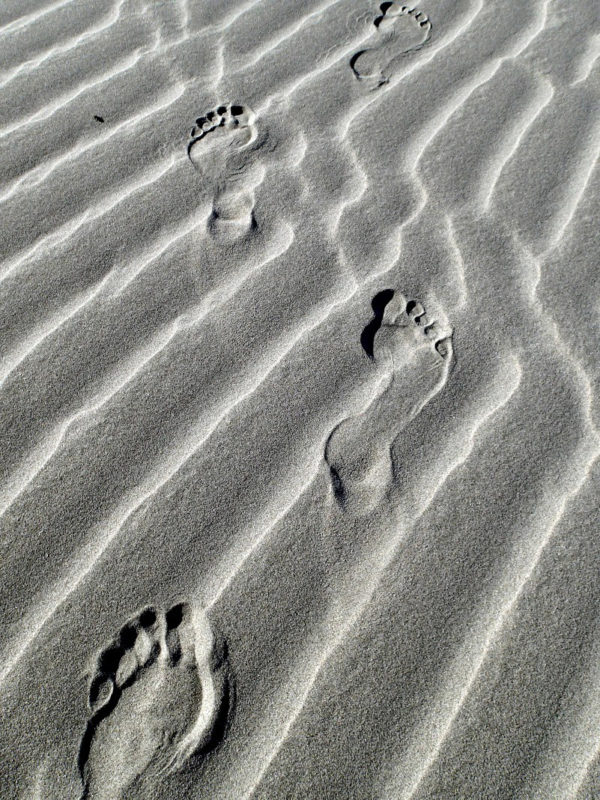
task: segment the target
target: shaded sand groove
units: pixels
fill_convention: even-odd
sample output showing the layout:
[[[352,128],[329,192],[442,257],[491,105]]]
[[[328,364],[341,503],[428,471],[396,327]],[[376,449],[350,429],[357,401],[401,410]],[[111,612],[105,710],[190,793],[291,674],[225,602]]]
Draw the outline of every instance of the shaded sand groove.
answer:
[[[0,12],[0,79],[6,98],[0,122],[0,319],[0,611],[1,779],[3,797],[255,800],[284,798],[593,800],[600,792],[598,626],[600,391],[598,278],[600,22],[593,0],[582,0],[576,11],[549,1],[435,0],[416,3],[317,0],[289,5],[282,0],[75,3],[7,0]]]
[[[66,42],[62,42],[23,62],[14,67],[3,72],[0,78],[0,86],[4,87],[18,75],[35,71],[45,62],[55,56],[70,52],[105,30],[110,29],[119,18],[120,8],[125,0],[122,0],[118,6],[109,10],[105,18],[98,23],[89,27]]]
[[[72,0],[56,0],[56,1],[40,8],[28,14],[16,18],[0,27],[0,35],[8,34],[29,26],[33,23],[37,23],[45,16],[72,3]]]

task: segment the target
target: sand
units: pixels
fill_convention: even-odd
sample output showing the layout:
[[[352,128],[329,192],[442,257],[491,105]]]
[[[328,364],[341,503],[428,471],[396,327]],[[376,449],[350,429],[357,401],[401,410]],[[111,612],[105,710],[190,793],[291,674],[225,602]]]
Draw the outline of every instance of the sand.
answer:
[[[5,0],[0,5],[0,613],[0,794],[4,800],[289,800],[591,800],[600,797],[600,464],[600,304],[598,220],[600,216],[600,10],[595,0],[420,0],[418,7],[354,0]]]

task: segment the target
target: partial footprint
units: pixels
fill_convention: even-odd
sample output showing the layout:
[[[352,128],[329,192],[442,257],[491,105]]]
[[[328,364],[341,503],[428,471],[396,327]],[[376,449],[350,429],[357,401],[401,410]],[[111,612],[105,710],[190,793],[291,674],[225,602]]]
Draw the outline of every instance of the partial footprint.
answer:
[[[188,155],[196,167],[202,171],[204,163],[210,150],[215,147],[229,148],[234,147],[240,148],[246,146],[256,138],[255,115],[247,106],[235,105],[223,105],[198,118],[191,132],[191,139],[188,145]]]
[[[246,173],[250,166],[252,145],[258,137],[254,113],[248,107],[237,104],[221,105],[198,118],[191,132],[191,139],[188,145],[188,157],[201,174],[205,184],[213,196],[213,212],[209,225],[214,232],[224,228],[254,227],[253,209],[254,200],[252,183]]]
[[[378,368],[384,370],[388,377],[386,389],[376,397],[362,414],[345,419],[331,433],[325,446],[325,458],[329,467],[334,497],[342,509],[362,513],[367,512],[383,499],[390,487],[393,477],[391,450],[394,441],[405,427],[444,386],[452,365],[452,331],[443,320],[428,320],[423,304],[415,300],[407,301],[401,294],[386,290],[377,294],[372,303],[375,316],[362,333],[361,343]]]
[[[367,81],[375,88],[387,83],[394,71],[394,65],[397,59],[422,47],[431,37],[431,24],[427,16],[418,10],[394,1],[381,3],[380,14],[374,21],[375,30],[371,40],[366,48],[354,54],[349,64],[357,78]]]
[[[164,614],[149,606],[124,625],[117,636],[98,656],[90,683],[88,700],[91,713],[80,747],[79,768],[84,788],[81,800],[114,800],[135,785],[148,786],[160,780],[160,773],[180,769],[194,753],[208,749],[223,732],[223,717],[229,712],[231,696],[224,654],[217,655],[213,634],[204,612],[186,603],[178,603]]]

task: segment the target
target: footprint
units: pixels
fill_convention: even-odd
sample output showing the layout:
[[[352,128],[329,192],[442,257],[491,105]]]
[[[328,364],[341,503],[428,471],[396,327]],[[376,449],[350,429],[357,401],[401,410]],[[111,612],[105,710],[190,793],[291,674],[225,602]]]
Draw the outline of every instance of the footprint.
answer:
[[[254,200],[252,183],[249,179],[248,170],[251,164],[253,150],[251,146],[256,140],[258,135],[254,113],[247,107],[236,103],[220,106],[198,118],[191,132],[191,137],[188,147],[188,155],[192,163],[201,174],[204,182],[213,196],[213,210],[208,227],[214,232],[218,232],[224,228],[255,227],[253,212]]]
[[[79,766],[83,787],[82,800],[113,800],[135,784],[145,785],[160,780],[160,774],[179,770],[194,753],[207,750],[224,731],[224,718],[230,710],[231,694],[224,652],[217,651],[211,629],[204,612],[186,603],[179,603],[163,613],[150,606],[123,625],[117,636],[98,656],[90,683],[88,701],[91,714],[80,745]]]
[[[394,71],[394,65],[397,59],[422,47],[430,39],[432,26],[427,16],[415,8],[411,8],[398,2],[383,2],[380,7],[380,14],[373,22],[375,29],[371,41],[366,48],[354,54],[349,64],[358,79],[366,80],[376,88],[388,82]]]
[[[446,383],[453,362],[452,331],[443,320],[429,320],[422,304],[416,300],[406,300],[401,294],[386,290],[376,295],[372,302],[375,318],[366,326],[360,341],[377,368],[385,372],[386,388],[376,397],[362,414],[345,419],[330,434],[325,447],[325,459],[329,467],[334,497],[341,508],[361,514],[370,510],[384,498],[393,480],[393,467],[391,459],[391,447],[400,433]]]

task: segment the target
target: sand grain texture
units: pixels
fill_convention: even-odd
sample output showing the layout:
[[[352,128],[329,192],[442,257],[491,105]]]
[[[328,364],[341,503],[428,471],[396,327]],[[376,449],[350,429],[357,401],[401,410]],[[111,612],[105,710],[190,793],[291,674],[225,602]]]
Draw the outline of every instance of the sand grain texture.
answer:
[[[421,0],[418,6],[350,0],[172,0],[5,0],[0,6],[0,571],[0,779],[2,800],[289,800],[594,800],[600,797],[600,466],[600,280],[598,276],[600,199],[600,10],[593,0],[570,4],[552,0]]]

